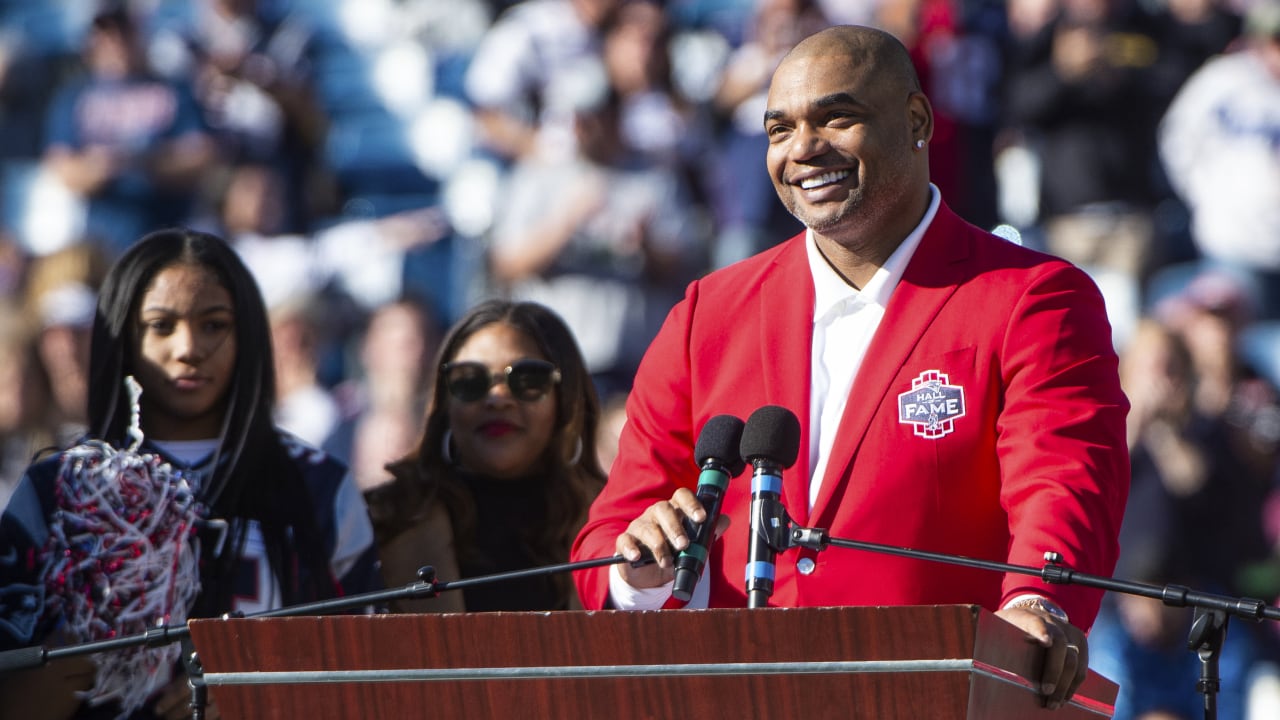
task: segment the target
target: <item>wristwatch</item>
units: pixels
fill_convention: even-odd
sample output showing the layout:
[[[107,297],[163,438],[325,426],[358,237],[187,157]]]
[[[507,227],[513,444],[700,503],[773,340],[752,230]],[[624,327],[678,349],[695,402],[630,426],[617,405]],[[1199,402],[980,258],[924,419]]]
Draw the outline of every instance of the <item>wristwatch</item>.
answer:
[[[1007,608],[1017,608],[1036,609],[1041,610],[1058,619],[1064,622],[1069,622],[1068,615],[1060,606],[1048,599],[1040,596],[1028,596],[1016,599],[1005,606]]]

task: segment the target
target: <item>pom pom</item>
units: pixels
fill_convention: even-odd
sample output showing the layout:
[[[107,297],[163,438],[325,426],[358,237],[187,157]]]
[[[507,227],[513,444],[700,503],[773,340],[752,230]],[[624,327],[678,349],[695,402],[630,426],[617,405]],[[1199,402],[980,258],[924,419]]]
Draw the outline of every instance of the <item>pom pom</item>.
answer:
[[[205,510],[197,500],[198,478],[186,476],[156,455],[138,452],[142,437],[138,425],[137,400],[140,392],[132,378],[128,378],[134,409],[130,448],[120,451],[100,441],[89,441],[64,452],[55,489],[57,507],[49,525],[51,534],[45,548],[46,615],[61,619],[60,637],[72,643],[138,635],[155,626],[184,624],[199,590],[199,545],[194,532]],[[171,669],[182,651],[177,643],[150,648],[141,645],[94,655],[97,671],[95,685],[86,694],[92,705],[118,700],[125,716],[142,706],[149,696],[170,680]]]

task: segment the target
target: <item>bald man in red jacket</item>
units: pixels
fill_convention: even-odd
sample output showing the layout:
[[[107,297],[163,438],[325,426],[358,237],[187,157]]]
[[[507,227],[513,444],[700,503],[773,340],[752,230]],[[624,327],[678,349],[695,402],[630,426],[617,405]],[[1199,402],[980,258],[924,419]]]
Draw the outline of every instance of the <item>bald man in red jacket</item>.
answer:
[[[637,373],[617,461],[573,549],[573,560],[653,552],[656,565],[615,565],[575,574],[585,607],[669,607],[674,556],[689,544],[682,522],[706,519],[693,491],[698,475],[693,450],[699,430],[715,414],[746,418],[763,404],[790,408],[801,421],[799,459],[782,473],[782,502],[798,526],[828,528],[831,536],[1038,567],[1047,551],[1060,552],[1067,567],[1100,576],[1112,573],[1130,473],[1124,426],[1127,411],[1103,300],[1088,276],[1064,261],[1019,247],[968,224],[949,210],[929,181],[927,147],[933,128],[932,111],[900,42],[876,29],[837,26],[805,39],[782,61],[773,78],[764,122],[770,143],[766,163],[782,202],[809,230],[767,251],[694,282],[653,343]],[[1100,591],[1042,583],[1035,578],[831,547],[823,553],[795,548],[778,555],[771,605],[788,606],[978,603],[1018,626],[1047,649],[1043,690],[1050,706],[1067,700],[1087,674],[1087,632],[1100,606]],[[733,527],[712,545],[701,589],[712,607],[744,607],[751,482],[746,473],[729,483],[720,525]]]

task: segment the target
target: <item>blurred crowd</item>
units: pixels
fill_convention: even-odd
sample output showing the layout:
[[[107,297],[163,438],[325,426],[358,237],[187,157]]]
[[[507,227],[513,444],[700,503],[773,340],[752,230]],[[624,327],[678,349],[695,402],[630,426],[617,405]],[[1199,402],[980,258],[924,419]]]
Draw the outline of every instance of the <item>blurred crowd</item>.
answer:
[[[384,464],[407,453],[421,428],[441,331],[482,298],[537,300],[560,313],[574,333],[607,411],[600,451],[606,469],[634,369],[654,332],[690,280],[782,240],[801,229],[777,201],[764,167],[763,111],[772,67],[797,39],[832,23],[871,24],[890,30],[911,50],[937,119],[929,157],[943,197],[963,217],[1018,242],[1063,256],[1091,272],[1107,298],[1129,398],[1134,479],[1118,576],[1275,600],[1280,591],[1280,84],[1280,0],[139,0],[124,2],[0,0],[0,455],[0,505],[36,450],[70,441],[84,430],[88,340],[97,284],[120,251],[148,230],[181,223],[232,241],[258,280],[272,317],[282,426],[345,459],[365,489],[390,479]],[[1126,686],[1118,716],[1196,717],[1195,656],[1185,649],[1187,615],[1115,600],[1107,603],[1096,634],[1099,668]],[[1239,668],[1222,692],[1226,712],[1273,713],[1280,631],[1236,622],[1228,642]]]

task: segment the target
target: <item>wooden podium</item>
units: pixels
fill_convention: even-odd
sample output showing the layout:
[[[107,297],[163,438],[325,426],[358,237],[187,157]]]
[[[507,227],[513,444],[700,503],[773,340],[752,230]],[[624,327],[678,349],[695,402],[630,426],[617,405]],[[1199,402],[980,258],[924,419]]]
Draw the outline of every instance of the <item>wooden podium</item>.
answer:
[[[1041,708],[1034,686],[1038,651],[1017,629],[975,605],[930,606],[596,612],[320,616],[268,619],[194,620],[189,623],[212,700],[229,720],[352,718],[680,718],[851,718],[947,720],[953,718],[1077,720],[1111,717],[1117,686],[1093,672],[1070,705],[1051,712]]]

